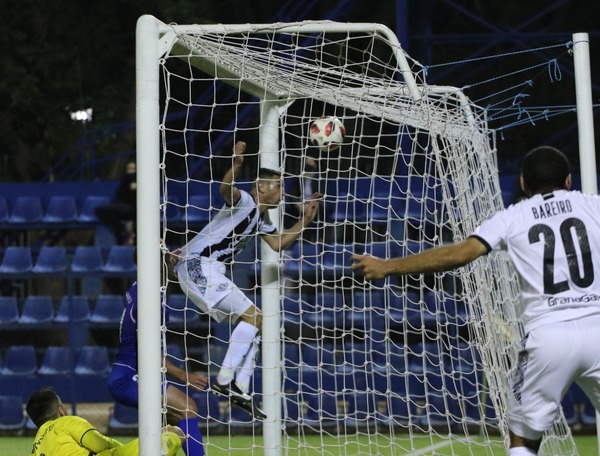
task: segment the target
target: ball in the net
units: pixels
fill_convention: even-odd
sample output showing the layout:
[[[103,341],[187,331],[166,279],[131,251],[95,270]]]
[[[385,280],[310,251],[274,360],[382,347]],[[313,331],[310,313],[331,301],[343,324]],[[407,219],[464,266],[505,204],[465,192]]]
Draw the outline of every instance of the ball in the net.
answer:
[[[317,147],[324,152],[336,150],[343,142],[345,137],[345,129],[344,125],[340,119],[334,116],[324,116],[316,119],[310,124],[309,137],[310,144]]]

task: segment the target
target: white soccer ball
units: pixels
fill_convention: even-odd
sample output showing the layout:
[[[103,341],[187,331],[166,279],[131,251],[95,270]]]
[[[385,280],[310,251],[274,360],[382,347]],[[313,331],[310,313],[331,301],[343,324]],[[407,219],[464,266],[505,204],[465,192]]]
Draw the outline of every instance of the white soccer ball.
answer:
[[[317,147],[322,151],[326,152],[335,150],[343,143],[345,135],[345,128],[340,119],[334,116],[324,116],[314,120],[310,125],[309,136],[310,144]]]

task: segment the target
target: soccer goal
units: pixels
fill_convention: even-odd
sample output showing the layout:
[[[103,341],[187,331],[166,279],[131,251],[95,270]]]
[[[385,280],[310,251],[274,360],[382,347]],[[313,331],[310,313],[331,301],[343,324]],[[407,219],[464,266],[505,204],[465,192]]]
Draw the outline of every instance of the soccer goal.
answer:
[[[159,286],[164,255],[189,241],[224,205],[218,189],[223,175],[232,165],[232,148],[239,139],[248,145],[239,186],[251,190],[260,166],[281,170],[285,186],[285,202],[268,213],[273,224],[284,230],[302,216],[302,205],[315,191],[322,194],[318,218],[284,254],[276,254],[256,238],[228,269],[234,282],[263,310],[262,345],[250,390],[269,418],[261,423],[212,393],[181,385],[197,405],[206,441],[214,434],[229,434],[231,447],[246,454],[403,455],[500,455],[507,448],[506,398],[522,335],[517,319],[520,304],[517,276],[505,254],[492,254],[454,272],[394,278],[371,283],[350,270],[350,254],[361,252],[389,258],[466,238],[477,224],[502,207],[493,131],[488,130],[485,111],[471,103],[458,88],[427,85],[422,66],[405,53],[393,32],[380,24],[322,22],[228,25],[167,25],[148,15],[137,22],[137,123],[139,219],[138,247],[140,308],[140,435],[143,455],[157,455],[161,410],[160,393],[161,339],[167,355],[190,370],[204,370],[215,377],[234,322],[212,323],[186,298],[172,278]],[[342,146],[333,151],[316,148],[308,142],[310,122],[321,116],[337,116],[345,126],[346,135]],[[540,455],[578,454],[562,413],[545,439]],[[165,328],[160,322],[160,299],[171,309],[172,320]],[[253,444],[240,449],[234,435],[251,435]]]

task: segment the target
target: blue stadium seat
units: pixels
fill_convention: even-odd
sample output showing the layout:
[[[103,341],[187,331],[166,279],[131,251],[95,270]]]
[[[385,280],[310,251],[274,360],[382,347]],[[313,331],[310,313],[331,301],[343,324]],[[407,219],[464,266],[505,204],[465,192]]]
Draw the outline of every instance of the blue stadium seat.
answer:
[[[95,273],[101,271],[104,261],[101,248],[98,246],[78,246],[75,251],[71,264],[71,271],[75,273]]]
[[[32,267],[32,255],[30,247],[10,246],[5,249],[4,256],[0,265],[0,273],[11,274],[27,273],[31,271]]]
[[[77,220],[83,223],[98,223],[99,221],[95,213],[96,208],[100,206],[106,205],[111,203],[111,198],[108,196],[104,196],[90,195],[85,198],[83,203],[82,208]]]
[[[9,213],[8,204],[6,198],[0,196],[0,223],[3,223],[7,221],[9,217]]]
[[[19,322],[21,324],[47,324],[52,322],[54,318],[54,309],[52,299],[50,296],[44,295],[35,296],[30,294],[25,300]]]
[[[211,198],[209,194],[197,194],[189,196],[188,205],[184,210],[183,219],[189,223],[207,223],[211,217]]]
[[[7,221],[14,224],[30,224],[39,222],[42,220],[43,214],[41,199],[36,196],[21,196],[16,198],[15,197],[14,205]]]
[[[340,195],[330,206],[329,212],[330,218],[333,222],[343,223],[348,222],[358,222],[363,223],[367,221],[367,204],[365,200],[357,199],[355,196],[346,194],[347,195]]]
[[[6,355],[5,364],[2,370],[2,375],[34,375],[37,371],[37,361],[35,349],[33,345],[15,345],[9,347]]]
[[[90,323],[101,324],[117,324],[120,322],[124,308],[124,299],[122,295],[111,295],[103,294],[98,297],[89,319]]]
[[[328,244],[323,247],[323,255],[322,259],[323,275],[326,280],[340,280],[344,278],[352,277],[350,257],[354,253],[362,253],[360,250],[356,249],[352,246],[340,244]]]
[[[332,372],[336,368],[335,351],[335,346],[330,343],[303,343],[300,348],[300,364],[303,371],[319,371],[324,370]]]
[[[165,217],[167,223],[171,223],[180,222],[182,219],[182,210],[177,197],[173,196],[169,196],[166,202],[161,195],[161,204],[165,206],[161,209],[165,212],[164,213],[163,217]]]
[[[302,308],[302,301],[301,297],[297,294],[291,294],[283,297],[282,304],[282,310],[281,317],[285,326],[286,330],[296,329],[300,327]]]
[[[298,369],[300,365],[300,358],[299,345],[296,343],[290,341],[286,341],[282,347],[282,351],[284,359],[284,366],[287,371]]]
[[[121,432],[126,432],[128,431],[134,434],[137,434],[138,422],[138,409],[136,408],[126,406],[115,401],[109,421],[108,426],[109,430],[117,430]]]
[[[175,293],[168,296],[167,301],[167,305],[169,309],[169,324],[182,325],[185,323],[187,325],[200,321],[200,316],[199,311],[195,304],[190,299],[189,301],[185,294],[179,293]]]
[[[368,368],[371,364],[371,355],[369,343],[364,340],[359,340],[357,341],[345,343],[341,352],[339,352],[336,361],[336,372],[342,373],[345,372],[351,372],[357,369],[362,370]]]
[[[183,349],[180,345],[176,344],[167,344],[166,349],[165,358],[167,359],[175,365],[183,369],[185,362],[185,354]]]
[[[78,216],[77,209],[77,204],[74,196],[59,196],[55,195],[50,198],[46,212],[41,220],[45,223],[68,223],[76,221]]]
[[[371,391],[358,390],[345,395],[348,400],[348,406],[347,413],[345,417],[345,424],[350,427],[361,428],[369,426],[373,421],[376,415],[377,409],[377,405],[375,402],[375,396]]]
[[[84,346],[81,350],[75,369],[75,373],[78,375],[107,375],[110,369],[110,364],[108,352],[108,348],[105,346]]]
[[[75,322],[80,322],[89,320],[90,314],[90,307],[88,298],[84,295],[74,295],[70,296],[65,296],[61,299],[58,311],[55,316],[54,321],[58,323],[66,323],[70,321]]]
[[[130,246],[116,245],[111,247],[106,262],[101,268],[103,272],[112,273],[132,273],[137,271],[137,266],[135,260],[135,246]]]
[[[322,427],[327,428],[336,427],[339,423],[340,418],[337,409],[337,394],[333,391],[326,391],[322,392],[302,392],[302,400],[306,405],[306,411],[301,421],[301,424],[318,428]]]
[[[38,273],[61,273],[67,270],[68,262],[66,248],[61,246],[45,246],[42,247],[33,267],[31,272]]]
[[[323,328],[332,329],[343,326],[344,316],[344,299],[343,294],[335,292],[324,292],[318,294],[315,298],[314,302],[307,301],[302,303],[302,323],[306,324],[309,328]]]
[[[18,321],[19,315],[18,303],[16,297],[12,296],[0,296],[0,326],[15,323]]]
[[[406,353],[403,345],[399,345],[391,341],[381,344],[374,344],[372,351],[372,359],[374,371],[387,375],[394,376],[402,375],[407,372],[407,365],[408,365]]]
[[[390,196],[388,195],[383,196],[375,195],[372,200],[367,206],[367,218],[371,223],[380,224],[386,224],[390,221],[391,217],[390,209],[391,203]]]
[[[4,395],[0,397],[0,430],[5,431],[21,431],[26,423],[26,418],[23,412],[23,407],[21,397],[16,395]]]
[[[320,258],[321,254],[320,247],[316,244],[308,242],[295,242],[283,257],[284,273],[286,277],[295,279],[314,280],[317,278],[320,262]]]
[[[60,346],[48,346],[46,349],[42,363],[38,371],[38,375],[67,375],[71,372],[72,360],[72,353],[70,347]]]

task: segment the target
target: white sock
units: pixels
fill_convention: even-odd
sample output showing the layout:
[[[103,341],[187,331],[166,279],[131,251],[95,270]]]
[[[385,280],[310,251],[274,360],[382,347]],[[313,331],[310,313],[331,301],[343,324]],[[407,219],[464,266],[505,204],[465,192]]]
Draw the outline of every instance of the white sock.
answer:
[[[222,366],[217,376],[217,383],[223,385],[229,384],[233,379],[236,372],[243,362],[245,356],[250,349],[255,337],[259,330],[253,325],[246,322],[242,321],[235,328],[232,332],[228,348],[223,361]]]
[[[236,383],[244,393],[249,393],[250,387],[250,382],[254,369],[255,361],[259,351],[260,336],[257,336],[254,340],[241,365],[235,372]]]
[[[536,456],[537,454],[532,450],[528,448],[524,447],[514,447],[509,449],[509,456]]]

